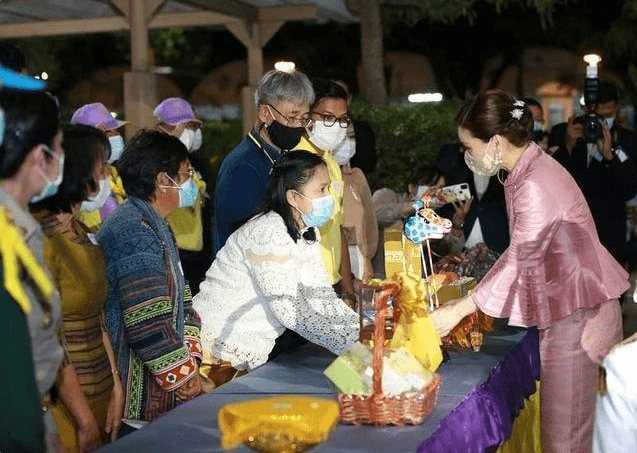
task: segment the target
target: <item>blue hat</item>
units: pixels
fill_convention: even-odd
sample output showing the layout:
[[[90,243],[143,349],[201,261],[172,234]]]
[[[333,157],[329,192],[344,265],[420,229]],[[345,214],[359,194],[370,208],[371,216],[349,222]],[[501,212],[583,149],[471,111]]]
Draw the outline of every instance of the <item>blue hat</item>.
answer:
[[[0,65],[0,86],[10,88],[29,90],[43,90],[46,86],[46,81],[38,79],[14,71]]]

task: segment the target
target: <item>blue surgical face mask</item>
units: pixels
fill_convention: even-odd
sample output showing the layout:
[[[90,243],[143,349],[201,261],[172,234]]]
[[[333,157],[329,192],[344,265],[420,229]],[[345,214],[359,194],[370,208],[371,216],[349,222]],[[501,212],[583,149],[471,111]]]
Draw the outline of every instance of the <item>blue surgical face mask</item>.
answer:
[[[111,151],[110,156],[108,160],[109,163],[112,163],[120,159],[124,149],[124,143],[123,138],[119,135],[109,137],[110,147],[111,145]]]
[[[331,195],[327,195],[319,198],[313,199],[308,198],[299,192],[296,192],[303,197],[311,201],[312,205],[311,211],[308,213],[304,213],[300,211],[302,219],[307,227],[320,227],[326,223],[330,219],[334,205],[334,201]]]
[[[39,193],[30,198],[30,203],[36,203],[44,199],[55,195],[63,179],[64,163],[64,156],[63,154],[59,157],[55,154],[51,148],[43,144],[44,151],[59,160],[59,168],[57,177],[52,181],[48,180],[44,172],[40,168],[39,170],[45,180],[45,183]]]
[[[191,176],[185,182],[180,185],[167,175],[169,180],[176,185],[173,187],[179,189],[179,207],[184,208],[193,207],[198,197],[198,188]]]

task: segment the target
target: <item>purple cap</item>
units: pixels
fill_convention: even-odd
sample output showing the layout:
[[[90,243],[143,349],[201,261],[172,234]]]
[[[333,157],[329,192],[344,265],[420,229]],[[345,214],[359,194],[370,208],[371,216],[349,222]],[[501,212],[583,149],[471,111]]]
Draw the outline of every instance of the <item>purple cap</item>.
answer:
[[[162,122],[169,124],[173,126],[178,125],[179,123],[192,121],[200,123],[202,122],[195,117],[194,111],[189,103],[183,99],[175,97],[164,99],[156,108],[153,113],[156,118]]]
[[[82,124],[92,126],[104,130],[109,130],[116,129],[129,122],[117,120],[113,118],[107,108],[101,103],[92,103],[90,104],[86,104],[75,111],[71,119],[71,124]]]

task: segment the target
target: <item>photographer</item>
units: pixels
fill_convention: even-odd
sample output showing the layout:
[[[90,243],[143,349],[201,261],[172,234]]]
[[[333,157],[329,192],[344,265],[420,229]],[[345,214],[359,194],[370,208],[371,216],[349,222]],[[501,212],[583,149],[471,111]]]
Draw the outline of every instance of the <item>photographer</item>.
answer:
[[[601,133],[596,137],[586,136],[583,120],[584,116],[569,118],[568,122],[559,124],[552,128],[549,138],[549,149],[555,159],[569,171],[580,187],[588,203],[602,243],[619,262],[626,266],[630,258],[627,251],[626,210],[625,202],[634,197],[637,191],[636,179],[637,135],[631,131],[622,127],[617,120],[619,107],[617,89],[612,83],[601,82],[599,86],[598,105],[595,112],[601,123]]]

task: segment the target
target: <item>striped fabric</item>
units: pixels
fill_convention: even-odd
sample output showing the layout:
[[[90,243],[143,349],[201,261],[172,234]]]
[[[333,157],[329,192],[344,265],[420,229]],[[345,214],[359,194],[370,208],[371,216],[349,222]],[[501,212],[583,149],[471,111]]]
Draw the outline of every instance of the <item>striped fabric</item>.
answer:
[[[98,237],[106,257],[109,280],[109,295],[105,311],[108,330],[116,353],[126,393],[125,418],[150,421],[177,405],[175,390],[195,375],[201,360],[201,348],[199,344],[200,319],[192,307],[192,296],[184,279],[174,238],[166,222],[144,201],[131,197],[106,220]]]

